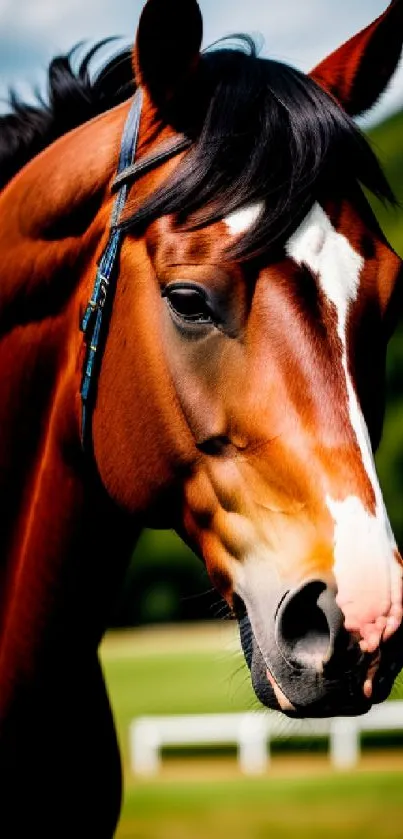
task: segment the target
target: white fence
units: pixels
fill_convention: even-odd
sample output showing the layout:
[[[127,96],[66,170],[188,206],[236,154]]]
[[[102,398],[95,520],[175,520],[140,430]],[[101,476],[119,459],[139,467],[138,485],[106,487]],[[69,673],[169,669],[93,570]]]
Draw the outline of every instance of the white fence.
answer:
[[[270,743],[276,739],[286,737],[288,741],[294,737],[328,737],[330,742],[330,755],[333,765],[338,769],[352,768],[358,760],[360,748],[360,733],[365,732],[376,732],[396,730],[403,730],[403,702],[390,702],[371,709],[366,715],[358,717],[342,717],[314,720],[293,720],[286,731],[284,719],[279,714],[262,711],[258,712],[211,715],[194,715],[163,717],[144,717],[133,720],[130,727],[130,751],[132,772],[148,776],[158,773],[161,759],[162,746],[237,745],[240,768],[246,774],[260,774],[266,772],[270,758]]]

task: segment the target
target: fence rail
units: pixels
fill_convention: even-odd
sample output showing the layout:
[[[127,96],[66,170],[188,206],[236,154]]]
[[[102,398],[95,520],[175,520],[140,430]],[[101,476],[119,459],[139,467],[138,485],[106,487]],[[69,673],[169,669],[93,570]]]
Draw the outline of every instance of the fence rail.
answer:
[[[270,760],[270,743],[285,736],[284,719],[277,714],[263,711],[244,713],[193,715],[161,717],[153,716],[137,718],[131,722],[129,735],[132,773],[145,776],[155,775],[159,771],[161,760],[161,749],[165,746],[237,745],[240,768],[245,775],[262,774],[267,770]],[[340,717],[316,720],[293,720],[292,725],[286,734],[287,739],[306,737],[312,739],[316,737],[325,737],[329,739],[331,761],[336,769],[347,769],[353,767],[359,758],[361,733],[403,730],[403,702],[391,702],[373,708],[365,715],[358,717]]]

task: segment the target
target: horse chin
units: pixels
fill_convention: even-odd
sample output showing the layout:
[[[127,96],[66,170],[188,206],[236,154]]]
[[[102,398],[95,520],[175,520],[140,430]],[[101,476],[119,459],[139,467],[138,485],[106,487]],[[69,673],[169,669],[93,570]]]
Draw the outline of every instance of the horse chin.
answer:
[[[350,652],[343,668],[337,673],[314,672],[307,668],[295,668],[290,672],[288,666],[282,666],[278,657],[273,650],[263,653],[252,629],[248,614],[238,620],[242,647],[251,675],[252,686],[258,699],[265,707],[282,712],[286,716],[294,718],[315,718],[339,716],[356,716],[366,713],[373,705],[384,701],[389,695],[396,677],[403,664],[403,627],[392,639],[382,646],[378,664],[373,668],[370,656],[358,653],[354,646],[355,662]],[[365,695],[364,688],[371,666],[374,671],[370,695]]]
[[[372,700],[374,704],[380,703],[387,699],[393,687],[395,681],[403,667],[403,623],[399,628],[386,643],[382,644],[381,649],[380,664],[374,679],[373,694]]]

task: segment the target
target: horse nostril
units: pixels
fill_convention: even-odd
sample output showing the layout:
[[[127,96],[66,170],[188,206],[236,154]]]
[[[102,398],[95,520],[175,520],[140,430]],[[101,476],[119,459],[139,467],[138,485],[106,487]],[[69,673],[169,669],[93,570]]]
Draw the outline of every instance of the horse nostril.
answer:
[[[337,606],[333,592],[322,581],[316,580],[304,584],[288,593],[279,606],[276,617],[275,635],[277,647],[284,658],[288,663],[301,667],[314,669],[319,672],[332,656],[336,638],[342,626],[342,615]]]

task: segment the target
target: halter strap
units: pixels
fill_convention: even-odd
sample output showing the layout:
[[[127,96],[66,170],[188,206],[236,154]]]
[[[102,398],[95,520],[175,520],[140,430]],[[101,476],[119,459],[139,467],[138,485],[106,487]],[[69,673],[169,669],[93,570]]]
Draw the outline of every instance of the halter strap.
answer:
[[[96,380],[106,336],[105,328],[108,324],[108,316],[111,311],[116,282],[117,268],[124,232],[119,226],[120,217],[125,206],[130,185],[132,181],[189,147],[190,141],[183,136],[163,144],[158,150],[135,163],[143,96],[141,89],[137,89],[123,131],[116,179],[111,187],[114,192],[118,189],[111,216],[109,236],[106,246],[99,260],[94,287],[79,328],[84,334],[86,350],[80,391],[82,404],[81,440],[84,450],[91,445],[91,414],[95,399],[96,389]]]
[[[132,183],[139,178],[179,153],[189,148],[192,141],[183,135],[169,140],[160,146],[158,150],[133,163],[116,175],[112,185],[112,191],[115,192],[123,184]]]
[[[128,187],[125,183],[120,189],[115,200],[111,218],[110,231],[107,244],[99,261],[94,287],[90,300],[87,306],[81,324],[81,329],[84,334],[86,346],[86,353],[81,386],[82,414],[81,437],[82,444],[85,449],[87,442],[90,437],[90,415],[93,402],[94,392],[96,360],[101,341],[101,331],[113,273],[123,237],[121,230],[117,226],[119,219],[127,198]],[[142,90],[137,89],[124,127],[118,165],[118,173],[122,171],[132,163],[136,152],[142,103]]]

